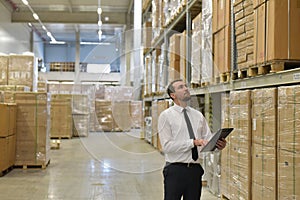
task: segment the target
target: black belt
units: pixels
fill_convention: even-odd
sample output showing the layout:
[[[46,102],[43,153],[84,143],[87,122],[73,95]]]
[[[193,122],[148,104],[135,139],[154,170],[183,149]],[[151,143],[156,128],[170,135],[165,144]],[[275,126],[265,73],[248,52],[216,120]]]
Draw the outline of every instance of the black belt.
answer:
[[[167,163],[167,165],[173,165],[180,166],[189,167],[193,167],[200,166],[200,163],[186,163],[177,162],[173,163]]]

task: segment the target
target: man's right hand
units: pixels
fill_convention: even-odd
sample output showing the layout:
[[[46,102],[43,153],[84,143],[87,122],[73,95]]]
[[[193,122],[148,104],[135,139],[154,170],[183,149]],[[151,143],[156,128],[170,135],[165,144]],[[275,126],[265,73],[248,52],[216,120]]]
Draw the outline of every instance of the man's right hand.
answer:
[[[209,142],[207,140],[199,139],[195,139],[194,141],[194,145],[197,146],[204,146]]]

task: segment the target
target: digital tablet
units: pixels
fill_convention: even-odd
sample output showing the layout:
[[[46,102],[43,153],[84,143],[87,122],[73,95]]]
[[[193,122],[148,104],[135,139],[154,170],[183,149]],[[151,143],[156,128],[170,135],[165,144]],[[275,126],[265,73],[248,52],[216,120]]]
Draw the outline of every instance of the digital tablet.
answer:
[[[221,128],[223,129],[219,129],[208,142],[201,150],[201,152],[206,152],[213,151],[215,150],[217,141],[222,138],[226,138],[233,130],[233,128]]]

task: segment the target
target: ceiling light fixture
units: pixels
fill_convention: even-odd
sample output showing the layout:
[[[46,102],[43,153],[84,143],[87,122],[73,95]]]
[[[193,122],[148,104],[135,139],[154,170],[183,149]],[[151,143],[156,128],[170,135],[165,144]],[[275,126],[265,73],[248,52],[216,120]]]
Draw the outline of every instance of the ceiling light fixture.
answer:
[[[60,41],[56,41],[56,40],[51,33],[51,32],[48,31],[46,27],[42,22],[39,17],[37,13],[36,14],[30,5],[28,1],[29,0],[22,0],[23,4],[27,6],[32,13],[34,19],[37,20],[42,27],[44,31],[48,34],[47,35],[51,40],[51,42],[49,43],[54,44],[64,44],[67,42]],[[30,26],[32,26],[32,24],[30,23],[27,24]]]
[[[39,20],[39,16],[35,13],[33,13],[33,16],[35,20]]]
[[[101,41],[102,35],[101,26],[102,28],[102,22],[101,17],[102,11],[101,4],[100,0],[98,0],[98,6],[97,10],[98,16],[98,26],[99,30],[98,31],[98,35],[99,41]]]
[[[22,0],[22,1],[24,5],[28,5],[28,1],[26,0]]]

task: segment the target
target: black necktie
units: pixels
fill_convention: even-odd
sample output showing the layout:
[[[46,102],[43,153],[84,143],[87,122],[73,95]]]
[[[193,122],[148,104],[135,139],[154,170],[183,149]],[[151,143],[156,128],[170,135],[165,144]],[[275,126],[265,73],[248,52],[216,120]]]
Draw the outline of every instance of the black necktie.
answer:
[[[195,138],[192,127],[191,123],[188,116],[186,112],[186,109],[183,109],[183,111],[185,119],[188,129],[189,135],[190,135],[190,139],[195,139]],[[198,153],[197,148],[195,145],[192,149],[192,158],[195,162],[198,158]]]

